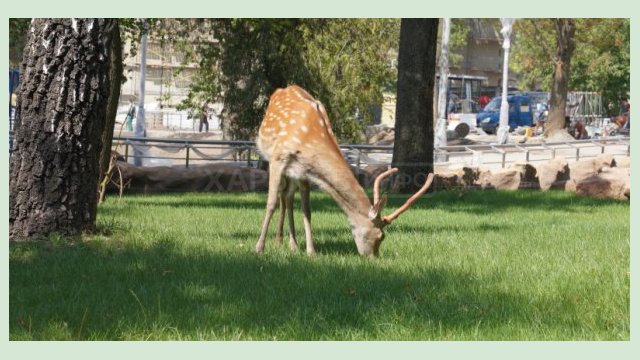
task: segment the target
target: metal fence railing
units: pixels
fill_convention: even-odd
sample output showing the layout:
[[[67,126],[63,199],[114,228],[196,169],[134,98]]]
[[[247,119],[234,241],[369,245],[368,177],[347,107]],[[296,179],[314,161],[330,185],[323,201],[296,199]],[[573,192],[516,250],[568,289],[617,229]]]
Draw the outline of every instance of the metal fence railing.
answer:
[[[630,156],[630,138],[626,136],[612,136],[592,139],[533,144],[484,144],[447,146],[434,149],[435,166],[454,168],[464,166],[486,166],[498,168],[504,168],[515,162],[536,163],[561,157],[569,161],[577,161],[584,158],[595,157],[601,154],[624,156]],[[137,157],[143,166],[196,166],[214,162],[222,162],[233,163],[239,166],[258,167],[262,159],[253,141],[198,140],[190,139],[144,138],[128,137],[113,137],[112,150],[116,151],[128,162],[134,162],[134,147]],[[370,165],[389,165],[392,161],[393,145],[376,145],[342,144],[340,147],[346,160],[352,165],[359,167]],[[11,145],[13,138],[13,132],[9,138]]]
[[[506,168],[509,164],[518,163],[537,163],[547,161],[561,157],[570,162],[574,162],[584,158],[596,157],[601,154],[608,154],[622,156],[630,156],[630,137],[613,136],[594,139],[577,140],[561,142],[530,144],[510,144],[500,145],[492,144],[488,145],[448,146],[435,150],[443,161],[435,164],[451,167],[470,166],[486,166],[496,168]]]
[[[576,161],[582,158],[594,157],[606,153],[625,156],[630,155],[630,144],[629,137],[616,136],[603,138],[550,143],[528,144],[511,144],[465,145],[440,147],[434,150],[435,166],[453,167],[486,165],[505,169],[510,163],[521,162],[532,163],[546,161],[560,156],[570,161]],[[149,166],[165,165],[170,166],[184,165],[186,167],[213,162],[234,162],[240,165],[256,167],[262,159],[253,141],[231,141],[119,137],[114,139],[113,149],[118,151],[128,161],[132,160],[132,147],[137,146],[142,154],[143,164]],[[391,165],[393,145],[380,146],[376,145],[342,144],[340,147],[349,164],[359,167],[370,165]]]
[[[209,162],[246,162],[247,166],[255,167],[260,160],[254,142],[250,141],[195,140],[188,139],[147,138],[125,137],[114,137],[112,149],[124,157],[125,161],[130,162],[134,159],[134,147],[138,152],[137,158],[141,159],[144,166],[170,166],[183,165],[187,167]]]
[[[567,94],[568,97],[567,102],[570,106],[568,106],[567,113],[573,123],[581,121],[587,125],[597,127],[602,127],[605,125],[604,120],[604,114],[601,94],[597,92],[582,92],[574,91]]]

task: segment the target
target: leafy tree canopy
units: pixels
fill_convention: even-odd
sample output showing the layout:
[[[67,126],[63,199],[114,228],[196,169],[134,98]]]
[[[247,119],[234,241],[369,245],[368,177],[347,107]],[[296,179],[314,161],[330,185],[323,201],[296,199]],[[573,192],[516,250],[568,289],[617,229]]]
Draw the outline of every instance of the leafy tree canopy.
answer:
[[[572,60],[569,86],[571,90],[602,92],[603,103],[609,116],[617,114],[619,100],[627,97],[630,89],[630,19],[576,19],[575,41],[576,45]],[[555,47],[555,34],[551,19],[524,19],[515,23],[516,43],[512,49],[513,59],[510,67],[520,75],[522,88],[534,90],[538,88],[548,91],[552,83],[553,65],[552,57]]]
[[[22,59],[22,54],[26,41],[26,36],[31,20],[30,18],[9,18],[9,59],[11,68],[16,68],[19,66]]]
[[[397,72],[395,61],[397,57],[400,23],[399,19],[136,19],[124,18],[119,20],[123,43],[131,43],[123,57],[135,56],[141,32],[148,28],[149,35],[162,42],[168,42],[185,55],[185,63],[198,63],[198,71],[190,88],[190,96],[178,107],[199,111],[205,103],[220,101],[224,104],[223,120],[226,136],[239,139],[249,139],[253,137],[262,118],[270,95],[276,88],[295,83],[306,88],[326,105],[334,130],[340,141],[351,142],[360,140],[363,128],[373,120],[377,107],[383,102],[383,91],[395,93]],[[466,44],[468,29],[464,19],[454,19],[452,25],[450,62],[455,65],[463,57],[455,52]],[[10,19],[10,44],[21,50],[24,45],[23,41],[30,19]],[[15,56],[19,65],[21,56]]]
[[[248,139],[254,136],[263,116],[270,95],[275,89],[295,83],[307,89],[325,105],[333,125],[333,129],[340,141],[358,141],[363,127],[373,119],[375,106],[381,104],[383,90],[395,87],[396,70],[392,63],[397,51],[399,35],[399,21],[394,19],[212,19],[181,21],[189,35],[176,42],[189,55],[186,61],[198,61],[199,69],[188,98],[181,104],[182,108],[198,109],[206,102],[221,100],[224,104],[223,125],[229,136],[238,139]],[[194,42],[196,33],[200,40]]]

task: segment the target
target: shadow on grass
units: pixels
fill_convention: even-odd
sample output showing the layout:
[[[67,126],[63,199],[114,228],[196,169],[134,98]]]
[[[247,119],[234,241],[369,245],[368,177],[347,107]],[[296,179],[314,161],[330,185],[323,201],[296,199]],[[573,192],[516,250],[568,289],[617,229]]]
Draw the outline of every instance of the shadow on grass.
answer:
[[[169,238],[146,247],[98,242],[58,246],[47,244],[11,244],[10,268],[10,339],[52,340],[57,339],[101,339],[106,340],[155,338],[305,340],[358,338],[363,339],[426,339],[473,333],[481,323],[487,339],[493,338],[491,329],[516,324],[527,327],[533,315],[529,310],[551,308],[546,302],[503,291],[463,271],[439,268],[414,269],[410,271],[392,270],[387,262],[358,259],[340,265],[322,258],[312,259],[302,256],[256,256],[246,252],[215,253],[207,250],[190,252],[176,249]],[[351,241],[323,245],[326,252],[353,253]],[[563,321],[554,317],[553,324]]]
[[[527,209],[533,211],[545,211],[554,210],[566,212],[580,212],[595,206],[599,206],[625,203],[616,200],[579,197],[574,194],[560,191],[554,191],[544,192],[532,190],[506,191],[487,190],[481,191],[442,191],[428,194],[414,204],[412,209],[439,209],[452,212],[466,212],[478,215],[508,211],[512,209]],[[253,193],[257,196],[246,197],[246,194],[217,194],[213,193],[208,195],[198,194],[192,194],[182,197],[176,197],[169,199],[139,195],[127,197],[127,201],[131,204],[141,206],[174,207],[229,208],[264,209],[266,205],[266,194]],[[311,199],[312,211],[340,211],[339,207],[328,195],[318,192],[314,192]],[[389,194],[389,200],[386,207],[387,211],[394,209],[402,205],[408,197],[406,194]],[[299,209],[299,197],[296,196],[296,209]]]
[[[413,205],[413,209],[437,209],[450,212],[464,212],[479,215],[484,215],[522,209],[532,211],[584,212],[595,206],[605,206],[615,204],[624,204],[624,202],[607,199],[599,199],[584,197],[579,197],[572,193],[560,191],[552,191],[544,192],[533,190],[503,191],[493,190],[477,190],[460,192],[452,191],[446,191],[434,193],[427,196]],[[398,206],[403,203],[404,199],[393,196],[388,206]]]
[[[387,236],[385,243],[399,241],[403,234],[415,232],[423,233],[427,239],[434,234],[442,234],[442,232],[450,232],[472,236],[481,233],[501,232],[516,227],[516,225],[503,224],[497,225],[486,223],[473,224],[455,223],[448,225],[440,225],[424,222],[422,223],[401,223],[395,224],[386,230]],[[312,222],[312,231],[316,251],[320,254],[329,255],[357,255],[357,249],[346,218],[342,227],[335,228]],[[230,232],[229,237],[236,239],[247,239],[251,241],[257,241],[257,230],[251,228]],[[299,251],[305,252],[305,232],[297,221],[296,235]],[[273,226],[267,237],[267,247],[282,245],[275,242],[275,230]],[[288,246],[289,236],[288,228],[285,222],[283,237],[284,246]]]
[[[578,197],[572,194],[557,191],[545,192],[523,190],[514,192],[488,190],[484,191],[454,192],[439,192],[431,194],[416,202],[412,207],[413,211],[420,210],[424,213],[435,210],[450,213],[453,219],[459,212],[478,216],[481,222],[460,222],[452,221],[446,224],[437,224],[429,220],[429,215],[422,217],[420,221],[398,221],[387,229],[387,242],[397,240],[404,233],[419,232],[425,234],[426,238],[444,232],[450,232],[462,234],[473,234],[501,232],[519,225],[492,222],[495,217],[507,212],[524,210],[528,213],[556,211],[563,214],[572,213],[589,213],[593,207],[624,203],[615,201]],[[99,230],[106,235],[111,235],[112,229],[131,230],[132,223],[118,224],[115,218],[125,216],[135,219],[141,211],[149,211],[146,207],[188,208],[199,211],[210,209],[244,209],[263,213],[266,194],[193,194],[167,197],[162,195],[154,196],[137,195],[125,197],[121,205],[101,207],[102,222],[98,224]],[[314,217],[312,228],[316,250],[322,254],[353,255],[356,250],[346,217],[338,226],[327,226]],[[315,192],[312,196],[312,212],[342,213],[336,203],[326,194]],[[224,235],[232,238],[256,241],[259,233],[260,220],[245,227]],[[305,251],[304,236],[300,212],[296,209],[296,232],[300,250]],[[390,195],[386,213],[403,204],[406,198],[404,195]],[[267,247],[274,246],[274,232],[277,212],[272,220],[267,242]],[[288,243],[288,228],[285,223],[284,242]],[[294,205],[299,209],[299,198]],[[135,209],[138,205],[144,209]]]

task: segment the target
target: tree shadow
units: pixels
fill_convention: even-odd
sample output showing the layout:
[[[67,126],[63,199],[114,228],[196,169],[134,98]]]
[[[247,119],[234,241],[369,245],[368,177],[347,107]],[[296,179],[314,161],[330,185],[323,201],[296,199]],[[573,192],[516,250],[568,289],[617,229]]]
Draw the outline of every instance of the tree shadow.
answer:
[[[263,339],[296,340],[345,339],[355,334],[362,338],[383,340],[392,338],[413,339],[435,338],[460,331],[469,333],[480,325],[485,330],[529,322],[532,309],[550,308],[546,299],[530,299],[525,296],[503,291],[488,279],[479,279],[471,273],[456,269],[427,267],[400,271],[383,260],[373,261],[361,259],[343,264],[304,256],[257,256],[244,251],[219,253],[204,250],[188,252],[176,248],[169,238],[145,247],[126,244],[120,247],[95,243],[81,243],[69,246],[52,246],[48,244],[13,244],[13,251],[32,252],[31,256],[10,259],[10,338],[51,339],[48,330],[51,325],[63,321],[71,339],[134,339],[153,332],[161,338],[172,338],[172,334],[157,334],[170,328],[185,337],[212,339]],[[353,253],[353,242],[330,242],[323,245],[324,253]],[[389,324],[399,324],[408,331],[401,335],[387,329]],[[538,319],[557,325],[558,319]]]
[[[478,215],[508,211],[514,209],[527,209],[533,211],[549,211],[582,212],[589,208],[596,206],[603,206],[623,203],[616,200],[579,197],[574,194],[558,191],[543,192],[532,190],[504,191],[491,190],[476,191],[440,191],[427,194],[413,204],[412,209],[421,209],[425,210],[436,209],[452,212],[464,212]],[[258,196],[247,197],[246,193],[232,194],[219,194],[213,193],[208,196],[199,196],[195,198],[191,196],[177,197],[170,199],[139,195],[127,197],[127,201],[135,206],[164,207],[227,208],[264,209],[266,205],[266,194],[254,193]],[[338,205],[327,194],[313,191],[311,201],[312,211],[340,211]],[[402,205],[409,197],[405,194],[399,194],[389,193],[386,209],[389,211]],[[300,208],[299,196],[296,196],[295,205],[296,210]]]
[[[155,197],[152,195],[137,195],[131,196],[127,199],[133,206],[150,207],[163,207],[182,208],[186,207],[207,209],[212,207],[224,209],[257,209],[264,210],[266,207],[266,193],[252,193],[259,195],[255,197],[247,197],[247,193],[229,194],[219,194],[213,193],[205,195],[201,193],[197,194],[191,192],[189,196],[177,197],[169,199],[162,197]],[[311,202],[312,210],[319,211],[328,211],[339,210],[338,205],[328,196],[323,196],[316,193],[312,195]],[[300,201],[299,196],[296,196],[294,205],[296,210],[300,210]],[[198,198],[193,198],[194,194]]]
[[[494,233],[514,228],[517,226],[508,224],[494,225],[489,223],[441,225],[426,223],[403,223],[395,224],[386,231],[388,241],[393,241],[404,234],[418,232],[426,234],[438,234],[444,231],[477,236],[482,233]],[[338,228],[325,226],[312,222],[312,231],[316,253],[323,255],[357,255],[357,248],[348,224],[345,219],[344,226]],[[267,247],[288,246],[289,236],[288,228],[285,221],[283,237],[283,244],[275,243],[275,230],[273,226],[267,237]],[[228,235],[232,238],[257,240],[258,229],[235,230]],[[303,252],[306,248],[304,230],[297,226],[296,231],[296,237],[298,244],[298,249]]]
[[[479,215],[484,215],[492,213],[499,213],[514,210],[524,209],[534,211],[558,211],[574,213],[588,211],[588,209],[597,206],[604,206],[625,203],[620,201],[609,199],[600,199],[585,197],[579,197],[574,194],[561,191],[550,191],[544,192],[533,190],[503,191],[494,190],[472,190],[468,191],[439,191],[428,194],[414,204],[411,209],[437,209],[449,212],[462,212]],[[393,208],[401,205],[406,201],[404,196],[393,195],[389,197],[387,208]]]

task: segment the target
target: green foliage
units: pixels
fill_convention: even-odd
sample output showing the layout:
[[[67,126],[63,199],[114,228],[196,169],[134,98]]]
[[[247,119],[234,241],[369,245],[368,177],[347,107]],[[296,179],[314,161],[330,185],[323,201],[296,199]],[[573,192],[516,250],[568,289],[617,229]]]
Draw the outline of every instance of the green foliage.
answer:
[[[125,46],[123,50],[129,49],[130,53],[123,53],[123,60],[129,57],[135,57],[137,53],[139,43],[142,30],[145,28],[145,23],[141,19],[133,18],[123,18],[119,20],[119,24],[121,35],[122,43],[125,44],[129,43],[132,45],[127,47]]]
[[[298,83],[325,104],[333,125],[333,129],[340,141],[358,141],[363,127],[373,119],[374,107],[381,104],[383,90],[393,86],[396,74],[391,62],[397,48],[400,21],[392,19],[219,19],[182,22],[197,29],[209,41],[199,41],[193,48],[189,48],[189,40],[178,40],[190,61],[197,60],[200,66],[188,99],[182,104],[181,108],[199,108],[203,102],[220,100],[224,103],[223,125],[230,136],[237,139],[248,139],[254,137],[262,118],[271,94],[275,89]],[[362,119],[356,119],[356,106]]]
[[[159,36],[165,33],[158,33],[158,25],[162,20],[154,18],[119,18],[119,23],[120,31],[123,44],[130,43],[129,49],[130,53],[124,53],[122,58],[135,57],[137,53],[141,36],[144,32],[152,36]]]
[[[312,80],[309,85],[314,89],[318,98],[326,104],[332,120],[333,129],[340,140],[347,142],[359,142],[359,131],[373,120],[375,106],[383,104],[382,94],[384,89],[393,89],[397,72],[391,64],[395,58],[399,39],[399,21],[391,19],[332,19],[330,20],[317,20],[309,23],[303,36],[307,45],[303,56]],[[355,108],[358,108],[362,121],[356,120]]]
[[[521,19],[514,24],[514,41],[511,50],[510,68],[520,76],[520,87],[524,89],[535,90],[542,89],[548,91],[550,90],[554,70],[553,61],[556,40],[551,19]]]
[[[576,37],[576,44],[582,44],[576,47],[572,64],[571,88],[589,91],[600,91],[603,95],[603,103],[607,108],[609,115],[618,115],[619,107],[619,100],[628,98],[630,89],[630,19],[584,19],[577,22]]]
[[[9,18],[9,54],[10,68],[16,68],[21,64],[23,50],[26,43],[26,37],[29,27],[31,19],[29,18]]]
[[[450,48],[449,57],[449,62],[450,66],[457,66],[464,58],[463,52],[467,44],[469,31],[470,31],[468,21],[474,21],[471,19],[463,19],[455,18],[451,20],[451,24],[449,44]],[[442,37],[439,33],[438,40],[438,46],[437,50],[439,55]],[[442,24],[439,28],[441,33]]]
[[[618,101],[628,96],[630,85],[630,19],[575,19],[576,28],[575,37],[576,47],[572,58],[569,88],[576,91],[594,91],[602,93],[603,101],[609,115],[617,115]],[[521,76],[521,88],[530,89],[540,88],[548,91],[551,87],[553,68],[553,57],[555,53],[556,42],[552,19],[523,19],[515,23],[516,41],[512,49],[511,68]]]
[[[300,253],[291,253],[286,246],[276,246],[272,225],[264,255],[252,253],[264,215],[265,194],[181,194],[109,198],[96,218],[99,233],[70,241],[11,244],[9,250],[9,340],[450,340],[630,340],[630,238],[629,203],[583,198],[565,192],[440,192],[418,202],[388,228],[379,259],[373,261],[359,257],[346,219],[331,197],[315,191],[311,194],[314,236],[318,257],[305,256],[301,212],[295,212]],[[402,204],[406,198],[391,197],[387,206],[391,210]]]

